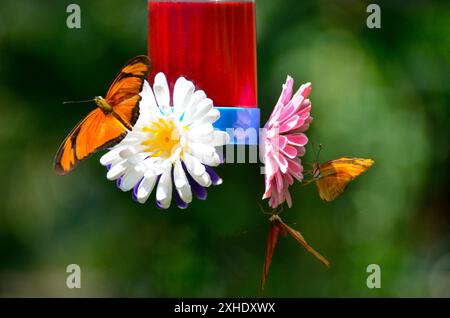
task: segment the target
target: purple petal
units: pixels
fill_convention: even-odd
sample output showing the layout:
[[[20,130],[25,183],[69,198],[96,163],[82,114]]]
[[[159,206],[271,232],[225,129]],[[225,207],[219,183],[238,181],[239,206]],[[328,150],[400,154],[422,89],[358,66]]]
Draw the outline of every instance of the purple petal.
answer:
[[[198,199],[203,201],[207,199],[207,193],[206,188],[205,188],[200,185],[194,180],[191,178],[189,181],[192,191],[194,194]]]
[[[157,208],[161,210],[167,210],[165,209],[164,209],[159,201],[155,201]]]
[[[120,188],[122,180],[122,177],[119,177],[116,182],[117,187]]]
[[[206,189],[196,182],[189,173],[186,168],[184,164],[183,162],[182,165],[193,193],[199,200],[203,200],[203,201],[207,199],[207,193]]]
[[[188,207],[188,203],[184,202],[179,195],[178,191],[175,191],[175,199],[177,204],[180,209],[187,209]]]
[[[139,187],[142,182],[144,178],[141,178],[141,179],[133,189],[132,196],[133,200],[136,202],[138,202],[137,195]]]
[[[211,178],[212,184],[216,186],[222,184],[222,180],[218,174],[210,167],[209,166],[205,166],[207,173],[209,174]]]
[[[191,189],[193,193],[198,199],[203,201],[207,199],[207,193],[206,189],[199,184],[195,181],[187,170],[186,166],[185,165],[183,161],[182,163],[182,167],[187,177],[189,183],[191,187]]]

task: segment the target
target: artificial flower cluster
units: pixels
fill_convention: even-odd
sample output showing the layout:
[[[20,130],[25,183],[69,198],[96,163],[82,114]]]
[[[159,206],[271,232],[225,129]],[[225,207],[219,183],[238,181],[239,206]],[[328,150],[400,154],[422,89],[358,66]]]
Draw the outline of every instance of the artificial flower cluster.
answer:
[[[226,132],[215,130],[213,124],[220,118],[220,112],[213,107],[213,101],[207,97],[204,91],[195,89],[194,84],[182,77],[177,80],[171,95],[165,75],[160,73],[155,76],[153,89],[146,80],[140,93],[141,99],[139,106],[140,115],[136,123],[124,139],[101,157],[100,163],[108,168],[107,179],[116,181],[118,187],[125,192],[132,191],[132,196],[137,202],[145,203],[156,188],[156,204],[159,208],[168,209],[174,198],[179,208],[186,209],[194,196],[201,200],[205,200],[207,196],[206,187],[222,184],[222,179],[211,169],[223,162],[216,148],[226,145],[230,139]],[[263,199],[269,199],[269,204],[273,209],[285,202],[291,207],[292,199],[288,189],[295,181],[303,181],[303,166],[300,158],[305,154],[305,149],[308,139],[305,133],[311,122],[311,103],[308,97],[311,91],[311,83],[304,84],[293,94],[294,79],[288,76],[280,97],[266,125],[262,148],[265,167],[265,191]]]

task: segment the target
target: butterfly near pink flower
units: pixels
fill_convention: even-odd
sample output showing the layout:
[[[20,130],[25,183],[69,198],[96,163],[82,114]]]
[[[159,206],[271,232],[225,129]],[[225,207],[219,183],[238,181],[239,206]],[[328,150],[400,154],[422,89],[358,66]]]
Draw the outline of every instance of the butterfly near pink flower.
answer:
[[[313,177],[304,184],[316,183],[321,198],[325,201],[329,202],[334,200],[343,193],[349,183],[372,166],[374,160],[358,158],[341,158],[321,164],[317,162],[313,164],[313,169],[309,171],[304,171],[301,159],[306,153],[306,146],[309,140],[305,133],[308,129],[313,119],[311,115],[312,104],[309,98],[312,88],[311,83],[302,84],[295,94],[293,94],[294,80],[289,75],[282,89],[281,95],[265,127],[265,135],[261,144],[265,168],[265,192],[262,199],[268,199],[272,212],[267,212],[261,207],[264,213],[270,215],[269,221],[270,225],[266,246],[266,251],[262,276],[261,289],[264,290],[274,251],[280,234],[285,237],[289,234],[293,238],[324,265],[330,266],[330,262],[308,244],[300,232],[290,227],[281,219],[280,215],[284,202],[290,209],[292,205],[292,198],[288,188],[293,185],[295,181],[303,182],[305,173]]]

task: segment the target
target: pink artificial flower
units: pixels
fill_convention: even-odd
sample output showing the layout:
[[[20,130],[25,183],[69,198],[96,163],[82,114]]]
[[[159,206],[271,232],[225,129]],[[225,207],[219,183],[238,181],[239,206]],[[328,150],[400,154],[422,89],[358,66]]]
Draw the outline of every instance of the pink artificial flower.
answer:
[[[265,193],[262,199],[269,199],[269,205],[274,209],[286,201],[290,208],[292,205],[292,200],[288,188],[293,184],[295,179],[301,182],[303,179],[303,167],[300,159],[305,153],[305,146],[308,142],[308,137],[303,133],[308,129],[312,119],[310,115],[311,107],[311,103],[308,97],[311,91],[311,83],[303,84],[292,98],[294,79],[288,75],[286,82],[283,86],[282,92],[279,100],[274,110],[265,126],[266,132],[264,143],[265,185]]]

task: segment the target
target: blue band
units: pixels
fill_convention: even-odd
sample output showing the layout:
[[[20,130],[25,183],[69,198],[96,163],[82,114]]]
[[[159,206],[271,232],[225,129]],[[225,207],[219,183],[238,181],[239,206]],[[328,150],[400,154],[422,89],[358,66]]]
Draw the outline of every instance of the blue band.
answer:
[[[229,144],[242,145],[258,145],[260,122],[260,109],[258,108],[225,107],[216,107],[220,112],[220,117],[214,124],[215,129],[228,132],[231,139]]]

